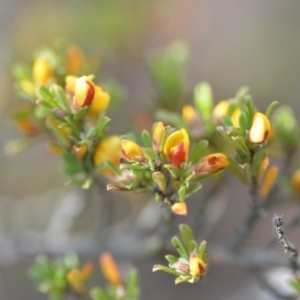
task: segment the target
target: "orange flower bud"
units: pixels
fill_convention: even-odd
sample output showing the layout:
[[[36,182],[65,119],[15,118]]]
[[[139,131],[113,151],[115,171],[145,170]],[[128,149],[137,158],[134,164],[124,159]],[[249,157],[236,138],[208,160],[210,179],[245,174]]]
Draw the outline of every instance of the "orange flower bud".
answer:
[[[83,281],[82,276],[82,275],[79,269],[77,268],[75,268],[68,272],[67,276],[67,280],[71,286],[78,295],[83,295],[85,291],[84,279]]]
[[[229,165],[226,155],[225,155],[221,153],[216,153],[203,157],[197,165],[196,163],[195,169],[196,175],[200,173],[213,173],[218,171],[224,168]]]
[[[295,171],[291,179],[291,183],[292,187],[293,190],[296,195],[300,196],[300,169],[296,171]]]
[[[164,153],[174,166],[179,167],[181,166],[181,164],[188,161],[189,153],[189,137],[187,132],[183,127],[182,129],[174,132],[168,137],[164,146]]]
[[[205,274],[206,270],[206,265],[203,260],[198,257],[194,256],[193,255],[190,259],[189,266],[190,270],[190,274],[193,276],[199,277]]]
[[[188,123],[192,123],[196,118],[197,120],[198,116],[197,112],[193,106],[189,105],[184,105],[182,109],[182,116],[183,120],[187,122]]]
[[[34,81],[37,83],[42,85],[47,83],[52,76],[53,76],[53,72],[52,67],[49,61],[44,57],[40,57],[36,59],[33,65],[33,69],[32,69]]]
[[[39,131],[39,129],[35,123],[29,118],[21,118],[17,120],[16,121],[17,125],[19,130],[24,134],[29,135],[34,135],[38,133]]]
[[[265,142],[270,132],[270,123],[268,119],[264,114],[257,112],[254,116],[251,129],[250,130],[247,137],[249,142],[253,144],[261,144]]]
[[[73,45],[69,45],[67,49],[67,73],[73,75],[78,75],[83,73],[85,65],[85,57],[83,53],[77,46]]]
[[[121,155],[122,155],[121,150],[121,141],[119,137],[119,136],[114,135],[104,139],[99,143],[95,150],[93,157],[94,165],[97,166],[107,160],[111,162],[114,166],[119,166]],[[112,172],[109,168],[105,167],[101,171],[104,175],[109,176],[113,176]]]
[[[100,257],[99,260],[100,268],[106,280],[110,283],[117,286],[122,286],[123,284],[123,280],[117,265],[112,255],[108,252],[104,252]]]
[[[178,202],[174,204],[173,203],[172,208],[171,206],[173,212],[178,215],[182,215],[186,216],[188,214],[187,207],[186,203],[184,202]]]
[[[134,142],[130,140],[122,140],[121,143],[121,150],[124,156],[130,160],[135,161],[140,161],[144,160],[144,155],[142,150],[140,146]]]
[[[94,267],[92,262],[86,262],[82,268],[81,270],[81,274],[83,279],[86,280],[91,277],[92,273],[93,273]]]
[[[55,142],[48,142],[46,145],[47,150],[51,153],[56,156],[61,156],[63,152],[63,148],[58,144]]]
[[[278,167],[272,166],[274,167],[271,167],[266,171],[264,179],[261,186],[260,195],[261,199],[264,200],[268,195],[274,184],[278,174]]]
[[[162,135],[165,127],[163,123],[164,122],[156,122],[153,128],[153,134],[152,139],[153,143],[153,147],[155,151],[158,151],[161,140]]]

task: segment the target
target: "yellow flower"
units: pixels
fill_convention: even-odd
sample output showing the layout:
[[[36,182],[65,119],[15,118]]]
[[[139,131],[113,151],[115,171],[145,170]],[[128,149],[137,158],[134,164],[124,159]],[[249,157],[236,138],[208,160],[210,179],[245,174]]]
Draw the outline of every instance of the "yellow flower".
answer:
[[[264,114],[257,112],[254,116],[251,129],[250,130],[247,137],[249,142],[253,144],[261,144],[265,142],[270,132],[270,123],[268,119]]]
[[[95,85],[87,76],[82,76],[84,77],[77,78],[75,84],[74,92],[74,96],[73,107],[78,108],[88,106],[92,104],[93,105],[89,111],[89,114],[93,115],[98,113],[98,112],[106,109],[110,101],[110,97],[108,93],[104,92],[101,87]],[[73,79],[72,76],[69,80],[69,85],[67,84],[66,88],[72,89]]]
[[[65,81],[66,83],[65,88],[66,92],[70,94],[74,94],[75,90],[77,77],[72,75],[68,75],[67,77],[66,75]]]
[[[52,67],[50,63],[47,59],[43,57],[39,57],[34,61],[33,68],[32,73],[33,71],[33,78],[35,82],[42,85],[46,84],[53,75],[53,71]]]
[[[214,120],[218,123],[221,123],[223,116],[227,115],[229,107],[229,102],[226,100],[222,100],[214,107],[212,115]]]
[[[121,151],[126,158],[133,161],[143,161],[144,159],[144,155],[142,150],[140,146],[134,142],[130,140],[122,140],[121,143]]]
[[[189,105],[184,105],[182,109],[182,116],[183,120],[187,122],[188,123],[192,123],[196,118],[197,120],[198,116],[197,112],[193,106]]]
[[[102,140],[97,146],[93,155],[93,159],[95,166],[97,166],[107,160],[111,162],[114,165],[118,167],[120,162],[121,154],[121,141],[119,137],[119,136],[114,135],[109,137]],[[114,175],[112,171],[107,167],[104,167],[101,171],[104,175],[108,176],[112,176]]]
[[[85,292],[85,284],[86,280],[90,277],[93,271],[93,264],[89,262],[87,262],[80,271],[77,267],[68,272],[67,276],[67,280],[75,292],[79,295],[83,295]]]
[[[158,122],[154,124],[153,130],[152,141],[153,147],[155,151],[158,151],[161,141],[161,139],[163,132],[165,128],[163,122]]]
[[[203,173],[213,173],[218,171],[224,168],[229,165],[226,155],[225,155],[221,153],[217,153],[209,155],[208,155],[204,157],[196,164],[195,168],[196,176]]]
[[[174,166],[179,167],[180,167],[182,163],[187,162],[188,162],[189,154],[189,137],[187,132],[183,127],[182,129],[174,132],[168,137],[164,146],[164,153]]]
[[[219,102],[215,107],[212,114],[215,121],[215,122],[220,123],[222,122],[222,118],[226,115],[228,115],[229,108],[230,106],[230,102],[227,100],[223,100]],[[229,116],[234,127],[239,127],[239,117],[241,112],[238,106],[233,111]]]
[[[189,266],[190,270],[190,274],[193,276],[199,277],[205,274],[206,270],[206,265],[203,260],[198,257],[194,256],[191,256],[190,259]]]
[[[295,194],[299,196],[300,194],[300,169],[296,170],[298,171],[295,171],[291,179],[291,182],[292,188]]]
[[[110,283],[117,286],[122,286],[123,284],[123,280],[117,265],[112,255],[108,252],[104,252],[100,257],[99,260],[100,268],[106,280]]]
[[[34,85],[31,81],[27,79],[24,79],[19,82],[19,84],[21,89],[29,95],[34,95],[35,91]]]
[[[178,202],[174,204],[171,207],[172,211],[176,214],[178,215],[182,215],[186,216],[188,214],[187,207],[186,203],[184,202]]]

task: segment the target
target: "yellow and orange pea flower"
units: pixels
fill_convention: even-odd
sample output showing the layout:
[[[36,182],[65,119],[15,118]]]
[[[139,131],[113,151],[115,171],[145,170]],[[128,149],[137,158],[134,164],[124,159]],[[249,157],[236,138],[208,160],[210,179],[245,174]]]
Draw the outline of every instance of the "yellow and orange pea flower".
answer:
[[[141,162],[144,161],[145,157],[143,153],[142,148],[136,143],[130,140],[126,140],[126,139],[121,141],[121,151],[124,156],[129,160],[133,161],[137,161]]]
[[[90,276],[92,275],[93,269],[94,268],[92,263],[91,262],[87,262],[82,268],[81,270],[77,268],[75,268],[69,271],[67,275],[67,280],[70,285],[75,292],[79,295],[83,295],[85,292],[85,283]]]
[[[32,69],[33,79],[37,84],[44,85],[48,83],[49,81],[53,76],[53,68],[51,64],[47,58],[43,57],[38,57],[34,62]]]
[[[209,174],[214,173],[228,166],[229,164],[227,157],[227,156],[221,153],[214,153],[216,154],[211,154],[204,157],[194,166],[194,171],[195,169],[196,174],[195,176],[203,174]]]
[[[190,143],[188,134],[186,130],[187,129],[182,128],[182,129],[174,132],[168,137],[164,146],[164,152],[165,156],[169,159],[174,166],[179,168],[183,162],[188,162],[189,156],[189,149]]]
[[[110,161],[114,166],[118,167],[120,163],[120,159],[122,155],[121,150],[121,141],[119,137],[120,136],[114,135],[104,139],[99,143],[94,152],[93,156],[94,166],[98,166],[105,161]],[[106,176],[110,177],[114,176],[113,172],[107,167],[105,167],[100,171]]]
[[[124,284],[121,274],[117,265],[112,255],[108,252],[105,252],[100,256],[99,261],[99,265],[105,279],[111,284],[117,286],[123,286]]]
[[[192,276],[199,277],[205,274],[206,272],[206,265],[204,261],[200,258],[194,255],[191,255],[190,258],[189,265],[190,273]]]
[[[267,116],[259,112],[256,112],[253,119],[252,125],[248,133],[248,134],[247,138],[250,143],[255,144],[261,144],[265,142],[268,137],[270,133],[271,126]]]
[[[66,82],[67,84],[65,89],[70,91],[73,87],[74,92],[73,103],[74,108],[86,107],[92,105],[92,106],[88,113],[91,115],[94,115],[101,111],[106,109],[110,101],[110,95],[104,91],[100,86],[96,86],[87,76],[82,77],[78,78],[77,77],[74,83],[74,77],[67,77]]]

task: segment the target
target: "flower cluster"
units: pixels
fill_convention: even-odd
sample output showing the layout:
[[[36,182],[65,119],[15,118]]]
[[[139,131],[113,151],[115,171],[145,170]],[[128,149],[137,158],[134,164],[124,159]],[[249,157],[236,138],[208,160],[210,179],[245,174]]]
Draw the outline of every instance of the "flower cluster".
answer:
[[[207,266],[206,261],[207,261],[206,242],[202,241],[199,245],[196,243],[192,229],[187,225],[181,223],[179,226],[183,243],[176,237],[173,237],[172,244],[176,249],[179,255],[179,257],[170,254],[165,256],[165,257],[169,263],[168,267],[161,265],[153,265],[153,272],[158,271],[163,271],[177,276],[175,280],[175,284],[186,282],[193,283],[201,279],[205,275],[207,270]]]
[[[87,76],[83,73],[89,69],[89,63],[84,54],[75,45],[64,47],[64,55],[59,51],[48,49],[38,52],[35,57],[31,69],[22,65],[15,66],[16,87],[19,93],[25,101],[25,105],[14,112],[13,117],[21,132],[28,137],[39,135],[44,136],[46,140],[46,147],[50,152],[63,158],[64,162],[64,171],[70,177],[70,182],[80,184],[86,189],[90,186],[94,177],[101,173],[106,176],[111,176],[119,173],[118,166],[121,154],[119,149],[120,140],[114,136],[106,137],[106,126],[110,119],[106,115],[106,111],[114,100],[110,94],[116,95],[116,91],[108,86],[109,92],[102,87],[96,84],[92,75]],[[116,152],[108,151],[108,143],[114,142]]]
[[[178,214],[187,215],[187,208],[185,202],[186,198],[193,194],[201,187],[200,180],[213,175],[222,170],[228,165],[227,157],[221,153],[217,153],[206,155],[208,142],[204,140],[201,140],[190,156],[190,140],[186,129],[174,130],[169,126],[164,125],[162,122],[156,122],[153,127],[152,136],[149,132],[145,131],[141,134],[146,147],[141,147],[135,142],[124,137],[121,141],[121,150],[124,157],[123,162],[120,166],[122,173],[121,179],[118,183],[108,184],[108,189],[121,190],[129,190],[137,192],[148,192],[154,194],[157,201],[163,201],[171,206],[173,211]]]

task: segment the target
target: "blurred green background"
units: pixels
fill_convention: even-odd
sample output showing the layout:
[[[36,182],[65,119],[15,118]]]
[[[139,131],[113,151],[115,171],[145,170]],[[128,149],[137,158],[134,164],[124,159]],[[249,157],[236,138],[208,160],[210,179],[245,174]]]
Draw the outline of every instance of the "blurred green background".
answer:
[[[0,300],[45,299],[43,295],[38,294],[27,277],[28,260],[18,260],[18,252],[13,245],[6,241],[6,235],[16,235],[24,229],[43,229],[51,219],[51,212],[66,192],[63,183],[65,179],[61,173],[58,159],[49,155],[42,144],[17,157],[7,157],[4,152],[4,146],[7,141],[19,135],[9,119],[9,112],[18,102],[13,93],[11,66],[15,61],[30,60],[35,49],[44,45],[52,45],[55,40],[62,39],[76,44],[92,56],[101,58],[103,76],[116,78],[127,90],[127,98],[113,115],[112,132],[121,134],[130,127],[134,115],[151,104],[152,86],[146,71],[145,55],[158,47],[162,47],[175,40],[182,40],[187,43],[191,51],[187,74],[187,87],[192,88],[197,82],[205,80],[211,83],[217,101],[231,97],[239,87],[246,84],[251,87],[254,99],[260,109],[264,109],[273,100],[292,105],[299,116],[300,79],[300,2],[296,0],[164,0],[102,0],[94,1],[66,0],[62,1],[0,0],[0,68],[1,116],[0,139],[2,146],[0,150],[1,167],[0,182],[0,242],[9,254],[2,257],[0,271]],[[232,281],[223,277],[228,275],[226,269],[212,271],[212,279],[205,285],[174,287],[171,278],[151,273],[152,261],[139,262],[142,269],[142,299],[180,299],[189,293],[188,299],[219,299],[233,299],[237,284],[243,286],[248,279],[247,275],[231,270]],[[223,282],[217,289],[213,280]],[[71,193],[80,193],[77,188],[71,188]],[[227,219],[227,225],[236,221]],[[236,209],[242,209],[240,204]]]

